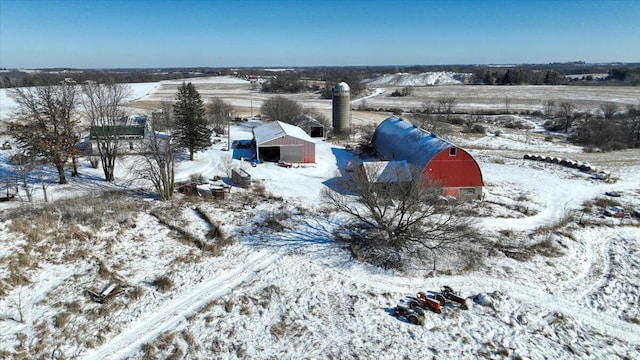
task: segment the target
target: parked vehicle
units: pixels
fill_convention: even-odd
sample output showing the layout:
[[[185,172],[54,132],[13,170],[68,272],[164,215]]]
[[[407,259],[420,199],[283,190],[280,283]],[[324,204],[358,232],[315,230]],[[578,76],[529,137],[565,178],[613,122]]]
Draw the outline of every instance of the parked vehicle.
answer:
[[[447,302],[451,303],[455,303],[463,310],[467,310],[468,308],[467,304],[465,299],[456,294],[454,290],[450,287],[445,285],[439,294],[435,296],[435,299],[440,302],[441,306],[445,306]]]
[[[409,323],[417,325],[424,325],[425,319],[425,314],[423,309],[419,307],[410,308],[405,305],[399,305],[394,308],[393,316],[404,319]]]
[[[607,191],[609,192],[605,192],[606,197],[607,196],[614,197],[620,197],[623,195],[620,192],[616,191]]]
[[[640,218],[640,207],[635,209],[634,210],[633,212],[634,216],[635,216],[639,218]]]
[[[419,292],[416,297],[410,296],[408,297],[409,301],[409,308],[413,309],[417,308],[421,308],[425,310],[430,310],[436,313],[441,314],[441,306],[440,302],[430,298],[423,292]]]
[[[612,217],[621,218],[625,217],[625,209],[619,206],[614,206],[605,210],[604,215]]]

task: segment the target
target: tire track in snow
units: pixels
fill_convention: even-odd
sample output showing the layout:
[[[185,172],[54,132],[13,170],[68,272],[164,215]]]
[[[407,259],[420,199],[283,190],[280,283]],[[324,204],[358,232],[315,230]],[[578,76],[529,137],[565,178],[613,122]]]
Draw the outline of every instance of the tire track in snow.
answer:
[[[240,285],[254,278],[258,272],[263,270],[280,258],[284,253],[276,252],[260,251],[245,260],[244,264],[210,281],[206,282],[193,290],[187,292],[178,298],[170,301],[145,318],[133,324],[99,348],[84,354],[81,358],[90,359],[120,359],[137,353],[142,345],[152,341],[165,331],[175,329],[191,315],[196,313],[212,300],[221,297]]]
[[[610,254],[611,240],[603,240],[605,241],[590,242],[585,245],[585,252],[586,260],[582,267],[581,275],[563,284],[560,291],[566,296],[570,295],[575,298],[584,299],[592,293],[596,291],[608,281],[607,276],[610,270]]]

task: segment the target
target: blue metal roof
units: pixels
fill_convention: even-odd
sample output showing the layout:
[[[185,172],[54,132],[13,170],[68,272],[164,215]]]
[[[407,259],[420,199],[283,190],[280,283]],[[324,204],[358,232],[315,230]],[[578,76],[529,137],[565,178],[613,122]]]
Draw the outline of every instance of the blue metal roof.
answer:
[[[389,161],[400,160],[405,160],[410,164],[422,170],[441,151],[455,146],[447,141],[438,137],[434,134],[420,128],[401,118],[395,116],[386,119],[378,125],[373,135],[372,144],[378,153],[382,155]]]

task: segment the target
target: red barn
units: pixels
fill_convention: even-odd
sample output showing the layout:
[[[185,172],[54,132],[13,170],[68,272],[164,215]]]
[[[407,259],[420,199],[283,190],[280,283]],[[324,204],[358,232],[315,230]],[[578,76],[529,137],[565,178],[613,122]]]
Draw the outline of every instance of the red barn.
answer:
[[[282,161],[294,163],[315,163],[315,143],[309,135],[299,127],[278,121],[275,121],[253,129],[253,133],[256,147],[256,157],[261,161]]]
[[[377,127],[372,140],[372,144],[378,153],[384,156],[387,160],[394,161],[404,160],[415,167],[422,170],[423,179],[435,182],[443,188],[443,195],[452,196],[462,200],[481,199],[483,183],[482,173],[477,163],[469,153],[432,133],[426,131],[398,117],[390,117],[385,120]]]

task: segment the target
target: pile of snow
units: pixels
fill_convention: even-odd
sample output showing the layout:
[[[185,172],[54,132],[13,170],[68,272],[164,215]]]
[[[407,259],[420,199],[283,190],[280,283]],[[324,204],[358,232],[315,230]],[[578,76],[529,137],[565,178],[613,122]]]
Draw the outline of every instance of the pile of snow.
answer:
[[[408,86],[422,86],[445,85],[462,84],[466,82],[470,75],[465,73],[443,72],[427,72],[425,73],[415,74],[405,73],[387,74],[378,78],[365,80],[365,83],[369,86],[375,87]]]

